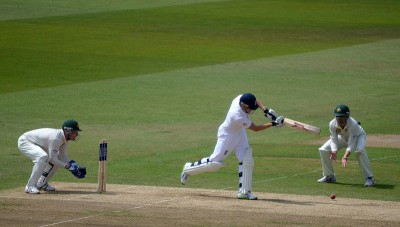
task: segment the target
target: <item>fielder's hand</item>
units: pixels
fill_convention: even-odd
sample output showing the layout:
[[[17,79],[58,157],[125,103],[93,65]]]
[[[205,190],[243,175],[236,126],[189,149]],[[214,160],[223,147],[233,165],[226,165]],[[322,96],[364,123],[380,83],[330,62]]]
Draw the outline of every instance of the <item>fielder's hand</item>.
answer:
[[[264,111],[265,116],[271,121],[275,121],[277,119],[277,115],[275,111],[272,109],[267,109],[267,107]]]
[[[283,116],[278,116],[280,117],[276,118],[277,119],[271,122],[273,126],[274,126],[279,128],[283,126],[284,118]]]
[[[330,159],[335,162],[337,159],[337,153],[335,152],[331,152],[331,154]]]
[[[342,158],[342,166],[345,168],[347,165],[347,158]]]

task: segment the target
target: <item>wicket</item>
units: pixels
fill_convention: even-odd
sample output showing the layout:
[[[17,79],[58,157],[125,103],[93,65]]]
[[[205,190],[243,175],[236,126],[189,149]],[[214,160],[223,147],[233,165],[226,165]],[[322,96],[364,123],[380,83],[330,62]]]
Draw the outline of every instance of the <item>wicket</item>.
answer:
[[[99,193],[106,192],[106,187],[107,173],[106,169],[107,163],[107,146],[108,144],[106,139],[104,139],[100,141],[99,146],[99,160],[98,179],[98,187],[97,192]]]

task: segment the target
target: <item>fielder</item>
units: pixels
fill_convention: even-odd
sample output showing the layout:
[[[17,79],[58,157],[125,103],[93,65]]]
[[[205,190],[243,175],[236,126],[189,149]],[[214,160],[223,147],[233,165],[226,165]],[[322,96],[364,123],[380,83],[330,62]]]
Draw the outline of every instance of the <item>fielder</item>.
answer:
[[[359,123],[354,118],[350,117],[350,111],[348,106],[341,104],[336,107],[333,112],[335,117],[329,124],[330,138],[328,141],[319,148],[320,157],[322,162],[323,176],[318,182],[323,183],[336,183],[336,177],[333,168],[332,162],[337,160],[337,151],[342,148],[346,148],[342,161],[342,166],[347,167],[347,160],[352,151],[354,151],[363,176],[366,181],[364,185],[366,187],[370,187],[374,186],[373,174],[365,147],[366,141],[366,133]]]
[[[248,93],[238,96],[233,100],[225,120],[220,126],[218,130],[218,134],[217,143],[213,152],[210,157],[206,157],[194,163],[189,162],[184,165],[182,174],[181,175],[181,183],[186,185],[187,177],[205,172],[215,172],[225,165],[223,162],[233,150],[239,162],[239,166],[238,170],[239,174],[239,190],[237,196],[238,199],[256,200],[258,198],[251,193],[252,187],[252,173],[254,165],[252,150],[249,145],[245,129],[247,128],[254,131],[264,130],[273,126],[282,127],[284,119],[282,116],[276,117],[276,114],[274,110],[266,108],[253,94]],[[272,122],[260,125],[256,125],[249,119],[249,115],[255,111],[259,107],[264,110],[265,116],[269,118]]]
[[[25,188],[25,193],[36,194],[40,194],[39,188],[46,191],[55,191],[54,187],[48,184],[48,181],[59,168],[64,168],[70,171],[75,176],[78,178],[84,178],[86,174],[86,167],[81,167],[73,160],[69,160],[67,153],[67,148],[71,140],[73,141],[77,140],[78,135],[78,131],[81,131],[77,121],[73,120],[66,120],[63,124],[61,129],[42,128],[26,132],[18,138],[18,147],[21,152],[29,158],[31,159],[34,164],[31,175]]]

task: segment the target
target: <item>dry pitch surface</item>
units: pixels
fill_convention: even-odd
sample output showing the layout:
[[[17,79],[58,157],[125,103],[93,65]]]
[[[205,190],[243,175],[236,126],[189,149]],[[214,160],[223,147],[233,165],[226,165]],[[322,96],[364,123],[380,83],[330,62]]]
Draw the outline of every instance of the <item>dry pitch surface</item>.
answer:
[[[333,201],[328,197],[291,195],[264,193],[257,193],[259,200],[255,201],[239,200],[235,198],[236,191],[156,187],[146,186],[108,185],[108,192],[101,194],[96,193],[96,184],[72,183],[55,182],[56,192],[47,192],[37,195],[25,194],[21,188],[0,192],[1,201],[0,226],[7,226],[136,226],[323,226],[400,226],[400,202],[393,202],[342,198],[338,197]]]
[[[256,193],[260,200],[254,201],[240,200],[236,199],[236,191],[180,188],[122,185],[108,185],[108,192],[101,194],[96,193],[97,184],[71,183],[56,182],[51,184],[58,189],[54,192],[47,192],[37,195],[24,194],[24,187],[0,192],[0,226],[145,226],[400,226],[400,202],[352,199],[336,197],[335,201],[328,197],[317,196],[305,196],[267,193]],[[370,135],[367,141],[368,146],[392,147],[400,148],[400,135]]]

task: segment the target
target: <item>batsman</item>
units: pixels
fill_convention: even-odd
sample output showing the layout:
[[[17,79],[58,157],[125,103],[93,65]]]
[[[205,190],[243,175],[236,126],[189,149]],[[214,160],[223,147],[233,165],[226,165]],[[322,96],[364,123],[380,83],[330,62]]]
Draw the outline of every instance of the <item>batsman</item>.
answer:
[[[86,168],[78,165],[75,161],[68,158],[67,149],[70,141],[74,141],[77,140],[80,129],[77,121],[72,119],[64,122],[61,129],[41,128],[26,132],[18,138],[18,148],[24,155],[31,159],[33,163],[33,167],[31,175],[25,188],[25,192],[31,194],[40,194],[39,190],[52,191],[56,189],[47,182],[59,168],[64,168],[71,172],[76,178],[84,178],[86,175]]]
[[[189,176],[195,175],[205,172],[217,172],[221,167],[225,166],[224,161],[233,150],[239,163],[238,169],[239,175],[239,190],[237,196],[238,199],[256,200],[256,196],[252,194],[252,175],[254,163],[251,147],[249,145],[246,130],[260,131],[274,126],[277,127],[282,127],[284,120],[283,116],[275,117],[277,116],[274,110],[268,108],[251,93],[246,93],[238,96],[233,100],[230,107],[224,122],[219,127],[218,132],[217,143],[211,156],[203,158],[196,162],[188,162],[184,165],[180,180],[183,185],[185,185]],[[265,115],[271,122],[259,125],[254,124],[249,118],[250,114],[254,113],[259,107],[263,110]]]

